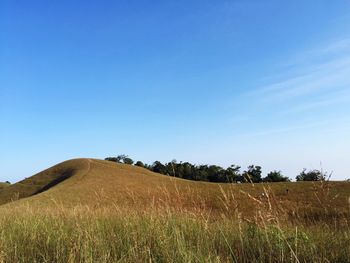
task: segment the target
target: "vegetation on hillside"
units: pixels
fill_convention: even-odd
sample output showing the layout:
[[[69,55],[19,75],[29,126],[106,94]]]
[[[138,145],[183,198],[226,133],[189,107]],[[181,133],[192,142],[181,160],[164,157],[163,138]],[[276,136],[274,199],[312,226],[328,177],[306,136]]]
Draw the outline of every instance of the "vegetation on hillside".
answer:
[[[264,177],[262,177],[262,167],[253,165],[248,166],[247,169],[241,172],[241,166],[236,165],[232,165],[225,169],[223,167],[216,165],[196,165],[189,162],[178,162],[175,160],[164,164],[159,161],[155,161],[152,165],[145,164],[141,161],[136,161],[135,166],[139,166],[160,174],[181,178],[190,180],[223,183],[250,183],[273,182],[287,182],[291,181],[289,177],[284,176],[281,171],[275,170],[270,172]],[[314,170],[307,171],[307,169],[303,169],[301,173],[295,177],[297,181],[320,181],[324,180],[328,177],[327,174],[322,171],[314,169]],[[132,165],[134,162],[131,158],[126,155],[120,155],[116,157],[108,157],[104,160],[120,163],[123,163]]]

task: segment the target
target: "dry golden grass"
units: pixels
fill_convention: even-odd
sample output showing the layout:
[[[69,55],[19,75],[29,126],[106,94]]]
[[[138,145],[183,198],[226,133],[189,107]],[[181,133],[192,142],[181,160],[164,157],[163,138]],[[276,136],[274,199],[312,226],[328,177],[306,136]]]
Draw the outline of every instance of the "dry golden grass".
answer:
[[[0,190],[0,240],[0,262],[169,262],[350,262],[350,182],[316,182],[257,184],[220,184],[189,181],[157,174],[142,168],[93,159],[76,159],[59,164],[23,181]]]
[[[0,190],[5,188],[9,186],[10,184],[2,182],[0,182]]]
[[[69,209],[58,205],[37,210],[29,206],[16,209],[7,206],[2,209],[0,216],[0,262],[147,262],[292,262],[350,262],[350,229],[346,217],[343,225],[339,225],[340,218],[331,224],[323,222],[316,224],[304,224],[300,221],[295,225],[284,224],[280,219],[281,214],[262,208],[260,218],[250,222],[242,220],[239,213],[235,216],[216,218],[211,217],[208,213],[196,214],[185,211],[174,211],[170,209],[143,211],[124,210],[119,207],[95,210],[85,206]]]
[[[255,207],[272,203],[279,209],[291,214],[307,211],[314,213],[332,213],[336,211],[341,214],[349,211],[348,199],[350,195],[350,182],[307,182],[260,184],[221,184],[190,181],[158,174],[143,168],[94,159],[76,159],[61,163],[38,174],[5,188],[0,191],[0,204],[19,199],[21,200],[8,204],[13,207],[26,203],[32,207],[46,208],[58,203],[64,207],[87,206],[94,209],[103,209],[116,206],[127,209],[140,210],[159,208],[166,206],[174,209],[192,211],[208,211],[212,214],[219,213],[234,213],[237,209],[245,217],[257,216]],[[274,194],[268,196],[266,190]]]

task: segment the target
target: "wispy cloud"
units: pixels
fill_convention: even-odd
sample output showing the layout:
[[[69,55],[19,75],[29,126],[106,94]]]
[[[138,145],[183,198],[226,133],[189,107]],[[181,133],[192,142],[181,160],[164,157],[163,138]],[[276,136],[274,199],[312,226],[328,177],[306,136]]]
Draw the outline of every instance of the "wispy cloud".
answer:
[[[287,69],[282,78],[279,71],[275,76],[270,76],[269,79],[264,79],[265,85],[257,88],[249,93],[241,101],[243,105],[249,105],[240,113],[245,116],[245,120],[240,122],[241,127],[249,128],[251,132],[245,134],[250,137],[261,136],[266,136],[272,134],[284,134],[301,130],[311,130],[318,131],[330,129],[341,131],[350,127],[347,123],[349,123],[350,109],[347,109],[347,105],[350,105],[350,38],[336,41],[324,46],[318,47],[311,51],[306,51],[298,55],[293,55],[293,66],[289,67],[281,67]]]
[[[341,39],[330,44],[315,50],[312,52],[310,53],[313,53],[317,55],[323,54],[336,53],[344,51],[348,51],[348,50],[350,47],[350,39],[344,38],[346,39]]]
[[[297,69],[286,77],[277,81],[268,84],[253,91],[251,95],[259,97],[261,101],[271,102],[269,101],[281,102],[290,100],[295,98],[315,96],[321,94],[330,94],[334,93],[331,99],[333,101],[337,91],[340,96],[339,90],[346,90],[350,88],[350,39],[342,39],[342,40],[335,42],[323,47],[317,48],[313,51],[308,51],[303,54],[299,55],[300,59],[294,61],[293,68]]]
[[[291,108],[286,111],[288,113],[298,113],[317,108],[324,107],[329,107],[331,106],[344,104],[350,102],[350,89],[346,89],[348,90],[343,90],[332,92],[331,94],[327,94],[318,98],[315,99],[315,98],[310,101],[301,104]]]
[[[292,125],[281,127],[277,127],[258,131],[254,132],[246,132],[240,135],[241,137],[245,137],[249,138],[254,137],[263,137],[271,135],[283,134],[292,132],[312,130],[313,131],[317,130],[321,130],[324,132],[338,132],[339,129],[343,130],[350,130],[350,125],[346,125],[345,127],[339,127],[338,124],[341,123],[349,123],[350,118],[337,118],[337,119],[317,121],[310,122],[297,125]]]

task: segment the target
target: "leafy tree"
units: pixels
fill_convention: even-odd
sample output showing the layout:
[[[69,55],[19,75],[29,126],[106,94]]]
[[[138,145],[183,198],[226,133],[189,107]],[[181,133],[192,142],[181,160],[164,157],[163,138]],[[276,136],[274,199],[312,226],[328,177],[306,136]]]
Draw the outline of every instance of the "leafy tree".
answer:
[[[175,167],[176,167],[175,170],[175,174],[177,177],[182,178],[184,177],[184,165],[183,167],[182,162],[178,163],[177,163]]]
[[[105,158],[105,160],[120,163],[130,164],[130,165],[134,163],[132,159],[127,156],[127,155],[122,154],[115,157],[109,157]]]
[[[232,165],[226,169],[225,173],[226,181],[224,182],[228,182],[232,183],[235,182],[242,181],[243,178],[242,177],[240,173],[240,169],[241,167],[236,165]]]
[[[209,181],[208,174],[208,165],[198,165],[200,166],[196,166],[195,174],[194,176],[194,180],[201,181]]]
[[[120,162],[124,162],[125,159],[129,157],[128,156],[124,154],[120,154],[122,155],[118,155],[117,158],[119,161]]]
[[[137,161],[135,164],[135,166],[144,167],[145,167],[144,163],[141,161]]]
[[[123,163],[131,165],[135,162],[131,159],[132,158],[127,157],[126,156],[123,160]]]
[[[152,169],[153,172],[164,174],[167,174],[167,171],[165,166],[159,161],[155,161],[152,165],[151,169]]]
[[[262,178],[261,175],[262,173],[261,166],[257,166],[251,165],[249,167],[248,165],[248,170],[243,172],[243,178],[244,182],[258,183],[262,182]]]
[[[251,182],[255,183],[266,182],[285,182],[290,181],[288,177],[283,176],[280,171],[272,171],[264,178],[262,178],[262,170],[261,166],[250,165],[242,174],[240,171],[241,166],[232,165],[227,168],[226,169],[216,165],[197,165],[186,162],[178,162],[175,160],[164,164],[159,161],[155,161],[152,165],[145,164],[138,160],[135,165],[138,166],[143,167],[149,170],[166,175],[192,180],[203,181],[229,183],[234,183],[241,182],[246,183]],[[325,180],[327,174],[317,170],[306,171],[305,169],[296,177],[297,181],[314,181]],[[122,163],[133,164],[133,160],[126,155],[119,155],[116,157],[107,157],[105,160]]]
[[[105,158],[106,161],[110,161],[119,163],[120,161],[121,160],[117,157],[109,157]]]
[[[182,164],[183,168],[183,177],[181,178],[187,179],[191,179],[189,180],[193,179],[193,176],[194,166],[188,162],[186,162]]]
[[[296,181],[320,181],[325,180],[326,176],[326,174],[321,171],[315,169],[315,170],[306,171],[308,170],[304,168],[302,172],[298,175],[296,177]]]
[[[277,170],[269,172],[265,178],[263,178],[263,182],[288,182],[291,180],[287,177],[283,176],[281,171],[275,171]]]
[[[208,176],[208,180],[211,182],[224,182],[225,180],[225,171],[222,167],[215,165],[210,165],[207,170]]]
[[[177,167],[177,162],[174,158],[172,161],[165,164],[166,168],[167,174],[171,176],[177,176],[178,178]]]

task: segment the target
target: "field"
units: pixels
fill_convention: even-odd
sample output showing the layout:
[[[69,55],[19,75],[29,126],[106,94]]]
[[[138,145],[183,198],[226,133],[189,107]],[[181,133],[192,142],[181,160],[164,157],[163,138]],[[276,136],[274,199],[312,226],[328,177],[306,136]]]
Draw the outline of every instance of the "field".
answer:
[[[143,168],[92,159],[76,159],[59,164],[20,182],[0,189],[0,262],[350,262],[350,182],[313,182],[258,184],[220,184],[189,181],[153,173]]]

